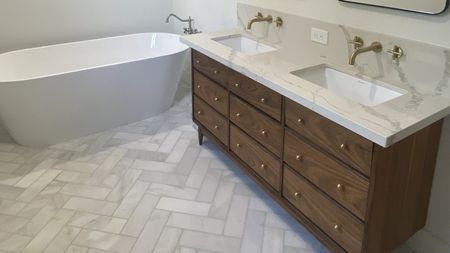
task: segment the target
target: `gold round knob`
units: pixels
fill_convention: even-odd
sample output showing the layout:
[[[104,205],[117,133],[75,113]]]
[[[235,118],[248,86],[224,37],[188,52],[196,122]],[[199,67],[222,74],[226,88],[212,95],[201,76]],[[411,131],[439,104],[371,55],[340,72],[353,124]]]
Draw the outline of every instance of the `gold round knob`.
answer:
[[[214,70],[213,72],[214,74],[218,74],[220,72],[218,70]]]
[[[214,101],[218,102],[216,101],[219,101],[219,99],[220,98],[216,97],[215,96]]]
[[[237,145],[236,143],[236,147],[240,148],[241,146],[242,145],[238,143]]]
[[[302,156],[300,155],[296,155],[296,160],[301,161],[302,160]]]
[[[203,113],[200,111],[198,111],[197,114],[200,115]]]
[[[294,193],[294,197],[299,198],[300,198],[301,194],[300,196],[300,193],[296,192]]]
[[[239,113],[234,114],[237,116],[235,117],[240,117],[242,115]]]
[[[196,64],[200,64],[200,60],[196,60],[196,62],[195,60]]]
[[[241,85],[239,83],[235,83],[234,87],[235,86],[237,88]]]
[[[346,149],[347,147],[347,145],[345,144],[341,144],[340,147],[342,149]]]
[[[261,164],[260,168],[261,167],[263,169],[267,168],[266,167],[266,165],[265,164]]]
[[[266,130],[262,130],[264,131],[261,131],[261,133],[263,136],[267,135],[267,131]]]
[[[333,227],[334,230],[337,231],[341,230],[341,226],[337,224],[334,224]]]
[[[337,186],[336,186],[339,191],[343,191],[344,189],[344,185],[342,184],[337,184]]]
[[[215,124],[214,129],[219,129],[219,127],[220,126],[216,125]]]
[[[266,101],[266,99],[264,98],[262,98],[260,99],[261,103],[265,103]]]
[[[299,118],[297,121],[297,123],[302,124],[304,122],[302,118]]]
[[[200,89],[201,87],[201,85],[197,85],[197,88]]]

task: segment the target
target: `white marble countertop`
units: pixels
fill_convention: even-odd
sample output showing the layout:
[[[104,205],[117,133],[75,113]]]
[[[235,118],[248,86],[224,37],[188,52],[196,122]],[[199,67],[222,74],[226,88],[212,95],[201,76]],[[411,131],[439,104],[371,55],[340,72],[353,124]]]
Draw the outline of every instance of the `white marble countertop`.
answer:
[[[430,94],[423,94],[416,92],[416,87],[411,87],[399,82],[379,79],[389,84],[408,91],[405,95],[379,105],[371,107],[360,104],[335,94],[328,90],[291,74],[291,72],[320,64],[330,64],[326,58],[318,57],[306,52],[302,52],[301,48],[295,52],[281,47],[276,51],[251,56],[240,53],[211,39],[221,37],[236,36],[242,33],[241,28],[213,33],[207,33],[191,35],[182,37],[181,41],[192,48],[241,73],[253,79],[325,117],[383,147],[388,147],[393,144],[450,114],[450,98],[446,92]],[[358,75],[356,69],[354,74]],[[448,84],[444,84],[446,89]]]

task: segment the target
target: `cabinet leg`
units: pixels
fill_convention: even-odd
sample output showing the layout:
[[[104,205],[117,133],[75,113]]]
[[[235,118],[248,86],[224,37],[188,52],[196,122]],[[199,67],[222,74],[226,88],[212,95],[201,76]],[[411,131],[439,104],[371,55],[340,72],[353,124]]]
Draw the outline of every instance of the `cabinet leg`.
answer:
[[[199,144],[200,146],[204,144],[203,143],[204,136],[200,128],[198,130],[198,138]]]

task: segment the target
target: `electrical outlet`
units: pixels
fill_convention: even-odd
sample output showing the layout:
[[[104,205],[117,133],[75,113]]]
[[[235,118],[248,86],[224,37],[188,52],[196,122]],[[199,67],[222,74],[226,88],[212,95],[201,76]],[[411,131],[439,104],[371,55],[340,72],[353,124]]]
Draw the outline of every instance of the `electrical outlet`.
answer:
[[[315,28],[312,28],[311,31],[311,40],[318,43],[325,45],[328,45],[328,36],[329,32],[327,31]]]

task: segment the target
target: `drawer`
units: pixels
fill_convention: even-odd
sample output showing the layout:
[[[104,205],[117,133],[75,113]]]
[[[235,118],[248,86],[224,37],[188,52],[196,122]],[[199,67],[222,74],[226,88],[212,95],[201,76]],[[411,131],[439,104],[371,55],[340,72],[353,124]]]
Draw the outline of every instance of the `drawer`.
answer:
[[[222,114],[228,117],[228,91],[219,85],[209,79],[205,76],[199,72],[194,70],[194,84],[193,89],[195,94],[201,98],[212,107]]]
[[[228,120],[223,117],[199,98],[194,95],[194,118],[197,120],[224,144],[228,146],[228,133],[229,129],[228,124]]]
[[[278,158],[267,151],[258,143],[246,134],[233,125],[230,125],[230,149],[242,160],[269,184],[278,191],[280,191],[281,179],[281,162]]]
[[[369,182],[364,178],[330,157],[319,151],[303,141],[289,130],[285,132],[284,156],[284,161],[295,170],[306,178],[327,194],[345,207],[364,221],[367,206],[369,186]]]
[[[364,227],[363,223],[339,206],[333,201],[318,191],[309,183],[286,166],[284,169],[283,186],[283,197],[286,199],[326,233],[342,247],[350,253],[360,253],[362,249],[362,243],[364,232]]]
[[[286,98],[286,104],[285,109],[286,125],[310,140],[320,146],[328,152],[339,158],[351,166],[360,171],[365,175],[370,176],[372,158],[373,144],[372,142],[337,124],[318,114]]]
[[[226,87],[229,73],[228,72],[228,68],[224,65],[212,59],[205,55],[193,50],[192,53],[193,57],[192,61],[193,67],[202,73],[218,83]]]
[[[281,156],[282,150],[283,128],[280,123],[267,116],[235,96],[230,94],[230,120],[245,131],[245,132],[258,141],[265,147],[276,155]]]
[[[254,106],[266,113],[270,116],[276,120],[281,121],[282,96],[274,91],[243,75],[235,71],[230,70],[229,83],[229,89],[243,99]]]

